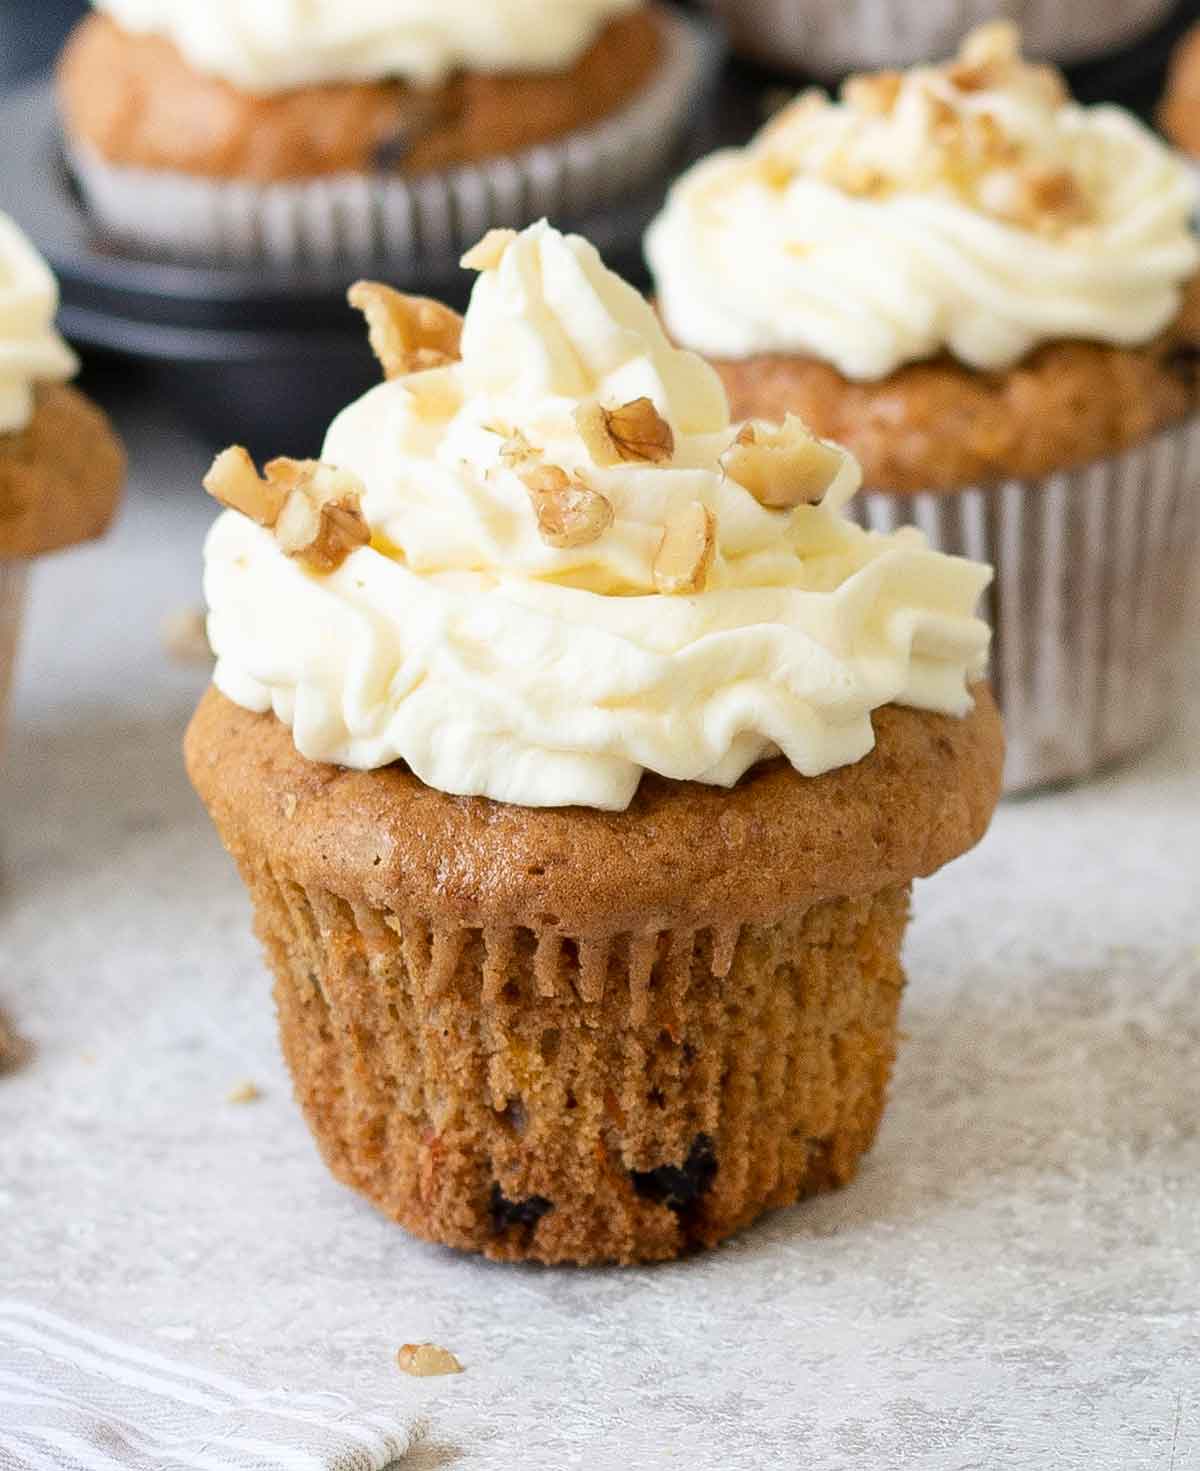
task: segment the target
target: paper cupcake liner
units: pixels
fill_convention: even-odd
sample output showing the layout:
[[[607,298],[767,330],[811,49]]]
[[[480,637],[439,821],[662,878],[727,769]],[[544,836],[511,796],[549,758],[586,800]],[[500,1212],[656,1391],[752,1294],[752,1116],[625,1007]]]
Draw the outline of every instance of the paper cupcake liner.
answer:
[[[273,967],[283,1046],[308,1123],[332,1172],[418,1236],[499,1259],[585,1262],[661,1260],[720,1240],[768,1209],[848,1180],[875,1136],[891,1071],[903,977],[898,956],[908,916],[909,885],[893,885],[869,897],[828,900],[777,924],[658,931],[574,940],[546,928],[453,928],[419,915],[389,913],[295,880],[242,848],[242,866],[253,893],[257,926]]]
[[[1176,706],[1177,676],[1200,561],[1200,419],[1190,420],[1125,453],[1075,471],[951,493],[890,494],[866,491],[848,506],[848,514],[870,529],[888,532],[910,523],[923,530],[937,549],[993,564],[996,574],[983,611],[994,629],[991,677],[1004,718],[1008,744],[1004,787],[1009,793],[1088,775],[1149,745],[1163,732]]]
[[[904,66],[951,56],[967,30],[997,18],[1011,18],[1021,25],[1028,54],[1070,62],[1097,56],[1132,43],[1168,16],[1173,0],[709,0],[728,25],[734,45],[774,67],[792,67],[806,74],[835,77],[849,71]]]
[[[522,227],[544,216],[567,221],[616,199],[664,168],[714,67],[720,49],[711,31],[667,10],[656,10],[664,36],[663,58],[654,79],[632,102],[594,127],[513,154],[412,178],[357,174],[266,185],[115,166],[86,146],[68,143],[69,159],[92,217],[105,233],[142,250],[284,265],[378,259],[437,267],[455,260],[491,227]]]
[[[8,706],[16,658],[18,639],[27,583],[27,563],[23,560],[0,560],[0,756],[2,756],[6,732]]]

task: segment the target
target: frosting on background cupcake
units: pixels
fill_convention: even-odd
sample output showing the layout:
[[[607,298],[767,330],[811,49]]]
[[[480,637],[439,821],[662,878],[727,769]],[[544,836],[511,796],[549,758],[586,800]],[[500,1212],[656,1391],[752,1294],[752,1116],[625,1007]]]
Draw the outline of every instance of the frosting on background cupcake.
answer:
[[[946,348],[971,369],[1010,368],[1038,344],[1075,337],[1125,347],[1147,342],[1170,323],[1180,308],[1182,284],[1200,268],[1200,251],[1189,227],[1197,191],[1183,163],[1132,115],[1116,107],[1072,104],[1056,71],[1021,61],[1016,29],[999,23],[973,34],[954,63],[850,79],[837,103],[818,92],[803,94],[745,149],[719,151],[679,180],[646,240],[662,312],[672,335],[697,351],[725,359],[777,352],[809,355],[830,362],[848,379],[876,379]]]
[[[402,760],[430,787],[534,806],[575,804],[624,809],[646,768],[671,778],[730,785],[753,763],[779,752],[809,776],[858,760],[873,747],[871,712],[890,701],[961,716],[986,659],[987,627],[972,614],[989,569],[929,551],[921,533],[867,534],[843,518],[860,476],[849,455],[811,439],[799,423],[737,435],[717,375],[695,355],[672,348],[643,298],[605,268],[593,246],[540,224],[501,244],[479,278],[461,333],[461,360],[396,378],[370,391],[331,425],[322,461],[358,478],[372,543],[353,551],[331,575],[316,575],[284,554],[275,535],[233,510],[220,517],[208,539],[206,583],[218,689],[249,710],[274,710],[306,757],[364,769]],[[759,480],[775,455],[823,468],[810,502],[775,509]],[[664,581],[664,548],[695,531],[710,538],[692,580]],[[609,455],[597,421],[641,405],[636,447]],[[580,536],[555,521],[542,490],[561,482],[567,508],[597,514]]]
[[[155,34],[170,40],[197,71],[221,77],[246,92],[265,93],[314,84],[395,78],[426,85],[439,83],[456,70],[533,73],[566,69],[583,54],[607,21],[636,9],[642,0],[491,0],[484,6],[473,0],[94,0],[95,6],[130,32]]]
[[[58,305],[58,287],[48,267],[24,234],[9,218],[0,214],[0,433],[10,433],[27,427],[33,414],[37,384],[65,382],[78,372],[78,361],[53,327]]]

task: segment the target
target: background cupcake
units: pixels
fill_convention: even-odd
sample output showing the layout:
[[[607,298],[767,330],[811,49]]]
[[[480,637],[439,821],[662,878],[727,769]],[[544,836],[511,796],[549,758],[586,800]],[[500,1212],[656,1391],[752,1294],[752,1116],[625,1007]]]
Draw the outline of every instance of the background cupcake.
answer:
[[[1184,165],[1145,128],[1120,108],[1073,106],[1056,72],[1021,62],[1013,30],[995,25],[972,36],[952,64],[850,79],[839,103],[805,93],[746,149],[716,153],[682,178],[646,239],[661,311],[674,338],[716,360],[738,417],[797,411],[820,433],[845,441],[862,462],[868,493],[857,513],[879,528],[915,519],[942,547],[993,562],[994,679],[1008,720],[1010,787],[1079,775],[1150,740],[1165,718],[1199,532],[1197,508],[1197,247],[1189,223],[1196,193]]]
[[[908,65],[949,52],[966,29],[1003,17],[1022,26],[1031,53],[1067,63],[1088,60],[1132,44],[1164,20],[1171,12],[1173,0],[710,0],[714,8],[728,24],[734,44],[749,55],[775,67],[789,66],[805,75],[838,78],[853,70]]]
[[[188,770],[251,890],[276,986],[284,1046],[309,1123],[332,1170],[420,1236],[507,1259],[653,1260],[720,1239],[767,1208],[850,1178],[879,1121],[894,1049],[909,885],[979,839],[997,797],[1002,738],[981,674],[988,630],[972,613],[988,569],[929,552],[918,532],[869,535],[841,515],[859,477],[851,459],[798,424],[738,436],[717,376],[695,356],[671,349],[647,304],[579,238],[542,226],[487,240],[469,258],[482,272],[465,319],[375,286],[356,289],[391,379],[345,411],[329,430],[322,465],[274,461],[262,479],[241,451],[220,456],[207,485],[231,506],[208,538],[205,577],[217,671],[187,737]]]
[[[96,0],[97,11],[72,34],[59,67],[59,95],[72,161],[96,221],[109,233],[143,248],[291,261],[389,253],[394,259],[453,258],[491,225],[522,224],[544,212],[579,212],[640,183],[669,157],[702,80],[705,58],[694,28],[672,11],[635,0],[492,0],[487,6],[431,0],[396,13],[359,0],[322,0],[305,8],[249,7],[230,0],[198,7],[189,0]]]
[[[58,289],[47,266],[12,220],[0,215],[0,597],[0,739],[1,743],[30,559],[100,535],[112,517],[124,473],[124,454],[104,415],[66,382],[77,371],[77,360],[53,328]]]
[[[1200,163],[1200,24],[1189,32],[1173,54],[1168,80],[1167,91],[1161,108],[1160,119],[1164,131],[1178,147]]]

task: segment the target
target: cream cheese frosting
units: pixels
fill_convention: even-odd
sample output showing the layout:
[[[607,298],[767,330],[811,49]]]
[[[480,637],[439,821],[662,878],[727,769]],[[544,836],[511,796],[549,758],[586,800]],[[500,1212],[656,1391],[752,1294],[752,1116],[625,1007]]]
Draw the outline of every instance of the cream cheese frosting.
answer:
[[[770,510],[737,478],[736,435],[720,380],[699,357],[671,346],[647,303],[582,240],[539,224],[514,237],[477,281],[461,334],[461,360],[382,383],[344,411],[330,427],[321,459],[360,478],[371,538],[329,575],[316,575],[282,553],[273,534],[232,509],[219,517],[207,541],[205,583],[217,686],[234,702],[287,723],[303,756],[363,769],[402,760],[431,787],[531,806],[580,804],[619,811],[631,801],[643,771],[730,786],[756,761],[781,753],[806,776],[859,760],[873,747],[871,712],[888,701],[963,716],[987,657],[988,629],[973,613],[990,569],[931,551],[920,532],[866,533],[843,514],[860,481],[856,462],[837,450],[834,476],[820,503]],[[583,546],[550,546],[540,533],[528,489],[506,451],[517,441],[608,501],[612,524]],[[623,459],[601,466],[580,425],[588,403],[613,411],[645,397],[671,429],[672,449],[659,463]],[[656,591],[655,566],[667,522],[699,504],[716,530],[705,590],[684,596]]]
[[[489,73],[562,71],[582,55],[608,21],[637,7],[642,0],[455,0],[94,0],[94,5],[130,32],[155,34],[171,41],[195,70],[220,77],[245,91],[262,94],[314,84],[395,78],[423,85],[437,84],[458,69]]]
[[[0,433],[11,433],[25,428],[32,417],[37,384],[66,381],[78,371],[78,361],[53,327],[58,304],[58,288],[51,271],[26,236],[9,218],[0,214]]]
[[[1085,107],[1072,103],[1057,72],[1021,61],[1016,30],[1000,23],[975,33],[952,64],[850,79],[836,103],[817,91],[801,95],[745,149],[721,151],[703,160],[677,182],[645,242],[664,319],[676,340],[713,358],[738,359],[771,352],[825,359],[849,379],[874,380],[947,349],[971,369],[1006,370],[1041,343],[1075,337],[1122,346],[1144,344],[1166,327],[1180,310],[1182,285],[1200,268],[1200,253],[1190,224],[1198,193],[1184,162],[1132,115],[1114,106]]]

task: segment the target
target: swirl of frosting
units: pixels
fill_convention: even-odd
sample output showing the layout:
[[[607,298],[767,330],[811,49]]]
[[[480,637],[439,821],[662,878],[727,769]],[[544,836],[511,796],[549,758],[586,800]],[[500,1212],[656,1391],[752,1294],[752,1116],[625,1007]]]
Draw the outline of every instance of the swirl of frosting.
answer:
[[[488,73],[561,71],[573,64],[586,50],[608,20],[634,9],[642,0],[491,0],[484,6],[473,0],[92,0],[95,5],[128,31],[158,35],[170,40],[195,70],[222,78],[245,91],[262,94],[314,84],[395,78],[422,85],[436,85],[457,69]]]
[[[328,575],[315,575],[284,555],[272,534],[233,510],[219,517],[206,544],[206,589],[218,687],[235,702],[287,722],[302,755],[363,769],[403,760],[429,786],[527,805],[627,806],[644,771],[729,786],[756,761],[782,752],[799,772],[814,775],[861,758],[873,747],[871,711],[890,701],[960,715],[971,709],[969,684],[985,667],[988,628],[972,614],[990,569],[931,551],[916,529],[884,535],[859,530],[842,513],[859,480],[857,463],[835,447],[819,446],[831,474],[822,500],[774,510],[749,491],[721,383],[703,360],[671,346],[646,301],[605,267],[591,244],[539,224],[516,236],[477,281],[462,331],[461,360],[382,383],[344,411],[329,429],[322,459],[360,477],[371,539]],[[540,530],[523,467],[532,457],[601,496],[612,512],[606,527],[581,545],[550,544]],[[704,589],[668,596],[655,581],[666,525],[700,506],[716,532]],[[655,459],[600,455],[587,428],[587,406],[617,411],[648,399],[670,442]],[[817,445],[792,421],[798,444]]]
[[[21,230],[6,216],[0,214],[0,434],[22,430],[32,417],[36,384],[66,381],[78,371],[78,361],[53,327],[58,304],[58,288],[50,269]]]
[[[1056,71],[1022,62],[1016,29],[999,23],[971,35],[953,64],[850,79],[836,104],[817,91],[801,95],[744,150],[724,150],[705,159],[677,182],[645,242],[663,315],[675,339],[712,357],[734,359],[774,352],[812,356],[832,363],[846,378],[873,381],[946,348],[972,369],[1003,371],[1041,343],[1078,337],[1127,347],[1145,343],[1167,326],[1180,309],[1182,284],[1200,268],[1200,252],[1190,227],[1197,192],[1185,164],[1133,116],[1116,107],[1072,104]]]

